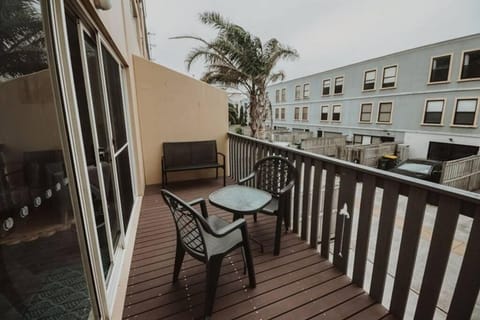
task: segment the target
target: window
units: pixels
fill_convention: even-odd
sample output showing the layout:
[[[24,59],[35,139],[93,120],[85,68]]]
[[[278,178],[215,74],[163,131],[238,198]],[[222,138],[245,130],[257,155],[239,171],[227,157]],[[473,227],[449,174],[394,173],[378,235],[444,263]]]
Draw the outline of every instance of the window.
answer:
[[[303,97],[304,99],[308,99],[310,95],[310,84],[308,83],[306,84],[304,84],[303,89]]]
[[[320,120],[323,121],[327,121],[328,119],[329,108],[328,105],[324,105],[326,106],[321,106],[321,116]]]
[[[379,104],[378,117],[377,122],[380,123],[391,123],[392,106],[392,102],[383,102]]]
[[[332,110],[332,121],[340,121],[341,117],[341,105],[333,105]]]
[[[464,52],[462,62],[461,76],[459,77],[462,79],[476,79],[480,78],[480,50],[474,50],[476,51],[472,51]]]
[[[301,86],[299,85],[295,87],[295,100],[300,100],[301,90]]]
[[[364,74],[363,91],[371,90],[374,90],[375,88],[376,74],[376,70],[368,70],[367,72],[366,70]]]
[[[433,57],[431,63],[431,67],[429,81],[431,83],[441,82],[445,82],[449,80],[449,73],[450,67],[451,55],[444,55],[446,56]]]
[[[343,93],[343,89],[344,77],[342,76],[340,77],[336,77],[335,79],[334,94],[341,94]]]
[[[441,99],[437,100],[428,100],[426,101],[424,114],[423,120],[423,124],[441,124],[442,122],[442,117],[444,106],[445,100]]]
[[[323,79],[323,83],[322,96],[323,94],[325,96],[330,95],[330,90],[331,80],[329,79],[325,79],[324,81]]]
[[[275,102],[278,103],[280,102],[280,90],[276,90],[275,93]]]
[[[360,122],[371,122],[372,109],[373,107],[372,103],[366,103],[361,105]]]
[[[396,66],[391,66],[383,68],[383,73],[382,88],[395,88],[396,84],[397,70],[397,66],[395,65]]]
[[[281,108],[280,114],[280,118],[281,120],[285,120],[285,108]]]
[[[286,102],[286,90],[287,89],[283,88],[281,90],[281,102]]]
[[[294,120],[298,121],[299,119],[300,121],[300,107],[295,107],[294,112]]]
[[[302,120],[304,121],[308,121],[308,107],[303,107],[302,110]]]
[[[478,102],[478,98],[472,99],[458,99],[456,102],[456,107],[453,121],[453,125],[465,125],[470,126],[475,125],[476,121],[475,122]]]
[[[275,119],[278,120],[279,119],[280,109],[281,108],[276,108],[275,111]]]
[[[362,144],[362,140],[363,136],[361,135],[354,135],[353,140],[353,144]]]

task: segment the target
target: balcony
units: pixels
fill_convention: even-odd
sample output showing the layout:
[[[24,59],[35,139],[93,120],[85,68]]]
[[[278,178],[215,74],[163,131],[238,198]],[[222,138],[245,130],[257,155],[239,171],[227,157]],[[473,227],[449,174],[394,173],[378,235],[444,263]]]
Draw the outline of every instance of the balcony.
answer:
[[[477,301],[480,284],[478,269],[480,246],[480,196],[459,190],[408,178],[338,160],[281,147],[265,142],[229,133],[229,159],[231,183],[248,174],[256,160],[270,154],[280,154],[294,162],[300,174],[292,194],[290,223],[292,230],[282,237],[281,256],[272,256],[274,220],[267,216],[260,216],[257,223],[247,216],[249,232],[266,246],[265,254],[252,242],[257,278],[257,288],[247,288],[248,280],[242,272],[243,265],[238,251],[224,260],[213,315],[214,319],[320,318],[325,319],[468,319],[480,316],[480,307]],[[124,319],[187,319],[201,317],[203,308],[205,271],[203,265],[190,258],[185,259],[178,284],[172,286],[171,281],[175,251],[175,235],[173,221],[159,193],[160,186],[148,186],[145,193],[136,239],[123,315]],[[209,180],[196,182],[183,182],[172,186],[172,190],[186,199],[205,197],[222,184]],[[230,219],[231,214],[209,206],[209,212]]]

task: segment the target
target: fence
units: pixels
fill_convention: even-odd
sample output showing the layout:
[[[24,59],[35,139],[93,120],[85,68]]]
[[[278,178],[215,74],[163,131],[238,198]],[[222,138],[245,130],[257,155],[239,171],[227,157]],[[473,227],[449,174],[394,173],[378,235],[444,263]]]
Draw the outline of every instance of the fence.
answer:
[[[345,146],[341,153],[339,157],[340,159],[361,164],[372,167],[376,167],[379,158],[386,154],[395,154],[397,143],[381,143],[383,144],[361,145],[353,145]]]
[[[476,190],[480,189],[480,155],[474,155],[468,157],[445,162],[443,166],[442,173],[441,182],[442,184],[458,188],[469,191]]]
[[[294,163],[299,173],[292,194],[290,221],[294,231],[313,248],[318,248],[321,256],[332,261],[335,266],[345,274],[351,271],[352,282],[364,288],[369,277],[370,285],[367,290],[373,299],[388,305],[391,312],[400,320],[404,317],[413,277],[422,276],[421,286],[418,291],[418,299],[413,311],[415,319],[433,319],[446,273],[458,219],[465,218],[472,222],[466,236],[467,244],[457,274],[452,276],[456,280],[445,308],[448,312],[447,319],[471,319],[480,287],[478,272],[480,245],[480,196],[460,190],[343,161],[290,148],[280,147],[267,142],[229,133],[229,147],[231,176],[236,180],[247,175],[257,160],[267,155],[275,154],[285,156]],[[431,206],[436,207],[434,222],[429,240],[428,254],[418,255],[425,213]],[[397,227],[396,220],[400,214],[397,208],[400,198],[407,201],[402,222]],[[392,252],[393,235],[396,227],[400,228],[398,252]],[[367,276],[367,256],[374,247],[374,255],[371,276]],[[389,263],[395,265],[392,286],[386,286]],[[416,260],[426,256],[425,266],[416,270]],[[372,222],[376,219],[374,207],[376,200],[379,200],[378,224]],[[335,193],[335,186],[338,181],[339,190]],[[349,260],[353,260],[353,266],[349,266]],[[335,204],[341,211],[334,210]],[[390,262],[390,255],[396,257]],[[331,242],[331,233],[335,235]]]
[[[346,143],[346,139],[344,135],[339,137],[327,137],[313,138],[303,139],[300,145],[300,149],[314,153],[329,156],[338,157],[341,149],[345,147]]]

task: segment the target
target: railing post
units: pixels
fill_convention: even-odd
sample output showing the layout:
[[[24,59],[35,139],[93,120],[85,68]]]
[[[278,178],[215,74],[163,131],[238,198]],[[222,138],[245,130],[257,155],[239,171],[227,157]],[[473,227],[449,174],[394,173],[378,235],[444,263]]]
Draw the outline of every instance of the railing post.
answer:
[[[304,165],[303,186],[303,191],[302,210],[301,233],[301,239],[306,241],[307,237],[308,223],[310,214],[309,213],[310,186],[311,184],[311,173],[312,163],[311,158],[305,157],[303,160]]]
[[[314,178],[312,192],[312,201],[311,218],[310,243],[310,247],[317,248],[318,242],[318,237],[319,217],[321,209],[320,206],[321,202],[322,186],[322,176],[323,166],[322,162],[315,159],[313,163],[315,168],[314,174]]]
[[[356,186],[356,174],[353,170],[347,169],[342,169],[340,173],[340,185],[337,209],[335,232],[335,242],[334,247],[333,262],[340,270],[346,274],[347,270],[351,235],[351,228],[354,211],[354,205]]]
[[[327,259],[329,258],[330,229],[332,210],[333,198],[335,183],[336,167],[332,164],[327,164],[326,167],[327,171],[325,189],[324,206],[322,224],[321,247],[321,256]]]

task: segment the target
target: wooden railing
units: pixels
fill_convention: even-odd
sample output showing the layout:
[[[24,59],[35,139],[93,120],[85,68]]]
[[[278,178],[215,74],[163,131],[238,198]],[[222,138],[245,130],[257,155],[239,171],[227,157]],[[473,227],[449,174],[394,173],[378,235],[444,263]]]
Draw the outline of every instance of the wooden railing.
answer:
[[[363,166],[294,149],[278,146],[271,143],[228,132],[230,175],[237,181],[248,174],[257,160],[272,154],[281,155],[293,161],[299,173],[292,196],[291,220],[293,229],[304,240],[309,242],[311,247],[319,249],[321,256],[331,260],[338,269],[351,276],[353,283],[366,288],[367,262],[369,242],[374,241],[375,254],[372,263],[372,272],[368,275],[370,286],[366,289],[372,298],[379,302],[391,301],[387,307],[399,320],[404,317],[411,286],[427,205],[430,212],[433,206],[435,217],[423,276],[414,313],[414,319],[433,319],[445,275],[459,218],[470,220],[471,226],[461,265],[447,312],[447,319],[470,319],[476,303],[480,285],[480,195]],[[389,260],[393,255],[391,250],[394,231],[400,224],[401,238],[398,251],[393,259],[396,266],[393,276],[393,289],[386,290],[386,284]],[[402,223],[395,222],[398,214],[397,204],[402,195],[408,198]],[[376,237],[372,234],[373,218],[378,219],[378,231]],[[374,217],[375,200],[380,198],[379,213]],[[349,259],[353,259],[353,267],[349,267]],[[391,294],[385,301],[384,293]],[[338,184],[339,190],[334,192]]]

